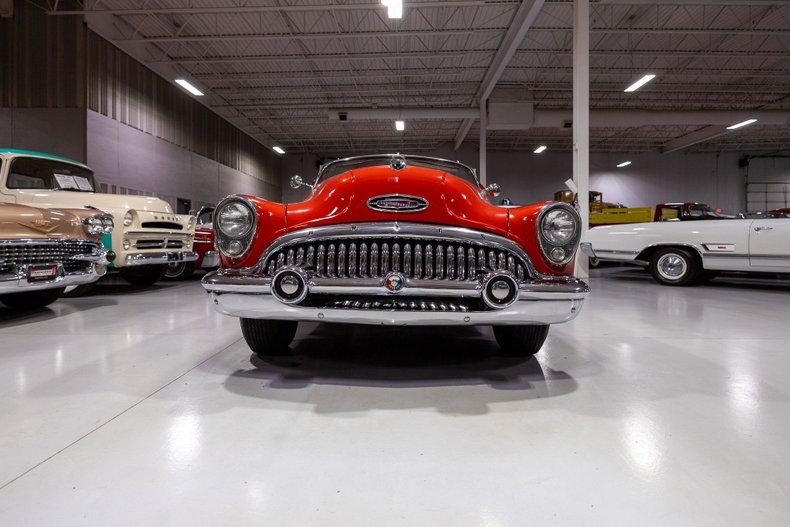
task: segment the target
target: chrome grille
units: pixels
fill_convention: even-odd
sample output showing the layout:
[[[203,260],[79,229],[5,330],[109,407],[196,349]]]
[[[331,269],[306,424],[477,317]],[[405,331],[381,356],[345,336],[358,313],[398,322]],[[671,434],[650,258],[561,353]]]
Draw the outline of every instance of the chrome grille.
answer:
[[[74,256],[99,252],[100,244],[85,241],[67,240],[53,240],[45,242],[25,243],[0,243],[0,273],[11,273],[16,266],[27,264],[44,264],[63,263],[64,269],[68,272],[86,269],[91,263],[70,259]]]
[[[312,304],[311,307],[338,309],[351,309],[401,311],[450,312],[466,312],[481,311],[485,309],[479,301],[458,299],[444,299],[430,298],[422,299],[416,298],[406,299],[384,298],[346,298],[331,297],[324,299],[320,299]]]
[[[480,274],[499,269],[511,271],[520,281],[528,277],[527,267],[520,257],[510,251],[475,241],[452,241],[432,240],[404,237],[337,238],[301,243],[297,242],[284,247],[269,255],[264,263],[264,271],[271,277],[282,265],[301,266],[314,271],[315,276],[335,278],[380,277],[394,271],[401,272],[408,278],[420,279],[473,280]]]
[[[183,241],[179,240],[170,240],[154,239],[152,240],[139,240],[135,242],[135,247],[138,249],[152,249],[175,248],[183,248]]]

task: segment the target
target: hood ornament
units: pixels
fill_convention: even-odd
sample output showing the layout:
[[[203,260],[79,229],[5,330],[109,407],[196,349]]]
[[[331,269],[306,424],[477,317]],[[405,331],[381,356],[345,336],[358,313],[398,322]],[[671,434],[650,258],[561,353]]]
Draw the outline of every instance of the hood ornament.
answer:
[[[411,196],[395,194],[388,195],[376,196],[369,199],[367,205],[371,210],[382,212],[392,212],[399,213],[418,212],[427,209],[429,204],[426,199],[416,196]]]
[[[392,156],[390,163],[391,168],[395,170],[401,170],[407,166],[407,162],[404,156],[397,154]]]

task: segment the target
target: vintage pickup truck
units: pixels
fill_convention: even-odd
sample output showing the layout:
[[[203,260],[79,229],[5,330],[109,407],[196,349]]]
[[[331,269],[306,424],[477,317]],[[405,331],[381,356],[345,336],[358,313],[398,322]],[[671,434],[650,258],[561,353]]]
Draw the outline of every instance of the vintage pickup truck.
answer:
[[[113,232],[104,236],[103,244],[115,257],[113,265],[129,283],[144,285],[153,283],[161,277],[168,262],[193,262],[198,256],[192,249],[195,227],[194,216],[174,214],[169,204],[156,197],[108,194],[96,192],[97,186],[92,170],[87,166],[71,159],[39,152],[0,148],[0,202],[21,204],[44,208],[61,208],[80,209],[91,206],[112,215],[115,227]]]

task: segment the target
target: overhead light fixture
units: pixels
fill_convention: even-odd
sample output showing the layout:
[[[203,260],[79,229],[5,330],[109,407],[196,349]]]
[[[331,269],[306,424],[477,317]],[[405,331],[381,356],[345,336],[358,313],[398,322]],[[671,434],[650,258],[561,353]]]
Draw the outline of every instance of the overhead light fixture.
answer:
[[[625,161],[616,165],[618,169],[619,168],[622,168],[627,166],[631,164],[633,162],[629,161]]]
[[[191,83],[184,79],[176,79],[175,82],[182,87],[187,91],[193,95],[198,96],[203,96],[204,93],[194,86]]]
[[[275,146],[271,149],[277,153],[281,155],[285,154],[285,150],[281,147],[279,146]]]
[[[540,145],[533,151],[535,154],[539,154],[543,152],[547,149],[547,146],[545,145]]]
[[[405,129],[405,121],[401,120],[396,120],[395,123],[395,129],[398,131],[404,131]]]
[[[387,7],[387,12],[388,18],[393,19],[401,19],[403,16],[403,0],[381,0],[381,4]]]
[[[734,130],[754,123],[758,121],[755,117],[747,120],[731,125],[726,128],[728,130]]]
[[[633,92],[640,88],[647,83],[654,79],[657,76],[654,74],[646,74],[641,78],[625,89],[624,92]]]

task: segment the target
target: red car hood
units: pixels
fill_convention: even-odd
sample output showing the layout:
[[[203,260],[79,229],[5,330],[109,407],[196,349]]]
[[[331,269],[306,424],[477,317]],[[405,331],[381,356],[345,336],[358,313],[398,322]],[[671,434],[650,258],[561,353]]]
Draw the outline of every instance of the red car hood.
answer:
[[[506,236],[508,227],[508,213],[506,209],[491,205],[481,197],[480,192],[474,185],[440,170],[411,165],[399,171],[388,167],[377,166],[350,170],[327,180],[318,186],[308,200],[288,205],[286,209],[286,223],[288,232],[302,228],[347,223],[393,221],[439,224],[478,229]],[[368,208],[369,199],[393,194],[418,197],[428,201],[428,206],[424,210],[413,212],[383,212]]]

